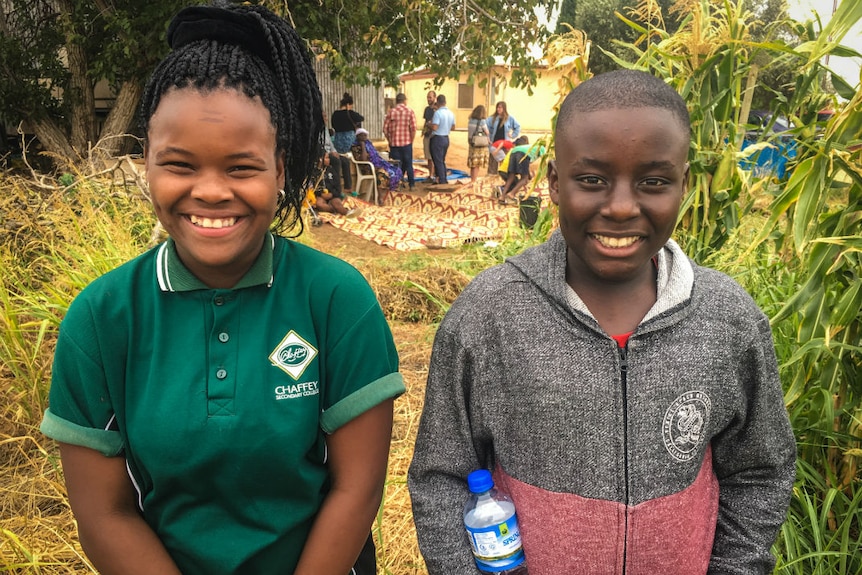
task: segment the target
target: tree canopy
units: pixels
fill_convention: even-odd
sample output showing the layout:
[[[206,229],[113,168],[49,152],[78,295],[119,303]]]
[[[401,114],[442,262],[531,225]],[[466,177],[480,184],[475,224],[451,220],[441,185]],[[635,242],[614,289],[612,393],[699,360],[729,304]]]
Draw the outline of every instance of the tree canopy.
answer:
[[[309,40],[314,47],[329,58],[331,69],[349,83],[386,83],[396,86],[398,73],[424,67],[439,77],[458,77],[461,72],[488,69],[500,58],[515,68],[514,82],[523,85],[534,83],[533,60],[527,47],[543,44],[549,33],[539,15],[543,12],[547,14],[556,7],[558,0],[465,0],[458,2],[443,0],[373,0],[345,5],[343,0],[302,0],[289,3],[282,13],[287,13],[300,35]],[[270,0],[267,4],[278,12],[280,2]]]
[[[23,120],[31,127],[44,149],[71,160],[83,156],[100,139],[104,155],[116,154],[121,148],[121,136],[133,128],[134,115],[144,82],[156,63],[166,53],[165,32],[171,16],[183,6],[200,3],[193,0],[6,0],[0,3],[0,124],[13,127]],[[440,77],[458,77],[461,72],[487,69],[500,58],[514,67],[513,82],[524,86],[535,82],[533,62],[525,47],[542,44],[549,33],[538,14],[552,9],[558,0],[465,0],[456,4],[445,0],[373,0],[346,4],[341,0],[262,0],[258,1],[289,19],[314,52],[328,57],[333,74],[351,84],[396,84],[398,73],[424,67]],[[117,98],[109,114],[100,125],[96,117],[93,90],[99,80],[108,80]]]

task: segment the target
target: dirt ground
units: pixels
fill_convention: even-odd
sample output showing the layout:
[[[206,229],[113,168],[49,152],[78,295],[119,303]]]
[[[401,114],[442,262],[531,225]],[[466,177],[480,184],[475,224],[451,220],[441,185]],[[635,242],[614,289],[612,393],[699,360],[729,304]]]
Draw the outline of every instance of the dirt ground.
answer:
[[[357,261],[379,257],[400,257],[404,256],[395,250],[369,241],[329,225],[324,225],[316,228],[307,228],[304,233],[313,247],[346,260],[356,265]],[[468,173],[467,161],[468,149],[466,132],[454,132],[450,139],[450,145],[446,159],[447,167],[464,171]],[[424,159],[421,139],[418,134],[414,145],[414,159]],[[416,186],[416,194],[423,194],[433,190],[435,186],[419,182]],[[384,152],[388,151],[388,144],[385,140],[381,141],[376,140],[372,142],[379,151]],[[447,250],[442,250],[434,255],[440,255]],[[484,171],[479,175],[485,175]]]

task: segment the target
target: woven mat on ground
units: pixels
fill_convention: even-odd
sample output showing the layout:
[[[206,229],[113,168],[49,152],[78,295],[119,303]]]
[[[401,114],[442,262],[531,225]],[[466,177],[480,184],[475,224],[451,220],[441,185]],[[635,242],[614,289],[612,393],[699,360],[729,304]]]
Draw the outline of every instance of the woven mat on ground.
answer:
[[[429,247],[453,247],[466,243],[501,238],[508,227],[518,225],[519,212],[517,206],[501,206],[493,196],[493,186],[500,182],[495,178],[483,178],[472,184],[465,184],[450,192],[431,192],[424,196],[399,192],[390,193],[381,207],[350,198],[346,205],[360,206],[363,210],[358,217],[348,218],[339,215],[319,213],[322,220],[338,228],[384,246],[403,251],[425,249]],[[548,202],[546,185],[536,191],[541,193],[544,205]]]

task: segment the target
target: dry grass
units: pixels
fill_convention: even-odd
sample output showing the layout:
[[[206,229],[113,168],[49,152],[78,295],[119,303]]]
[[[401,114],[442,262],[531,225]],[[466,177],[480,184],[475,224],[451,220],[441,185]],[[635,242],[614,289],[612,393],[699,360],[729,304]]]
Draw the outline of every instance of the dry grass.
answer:
[[[15,573],[94,573],[83,556],[77,541],[76,528],[65,494],[54,446],[33,428],[29,433],[13,432],[0,434],[0,507],[0,571]]]
[[[378,572],[397,575],[417,575],[427,573],[418,548],[406,480],[408,468],[412,457],[416,434],[424,399],[424,393],[434,329],[431,325],[419,323],[392,322],[392,326],[401,364],[400,370],[404,378],[407,392],[395,402],[394,423],[386,485],[381,513],[375,528],[375,535],[378,548]]]
[[[432,264],[420,270],[412,271],[394,268],[385,262],[368,261],[361,270],[377,294],[381,306],[389,321],[404,321],[426,323],[439,322],[451,303],[463,289],[469,280],[465,274],[441,264]]]
[[[37,430],[48,384],[57,322],[66,300],[91,278],[143,248],[149,235],[148,218],[138,219],[148,208],[142,194],[114,182],[99,190],[81,184],[45,189],[0,177],[0,262],[5,277],[0,284],[0,447],[0,573],[82,574],[95,572],[80,550],[74,519],[67,501],[56,445]],[[422,405],[435,324],[468,281],[467,276],[435,258],[408,256],[389,250],[378,250],[360,238],[346,239],[359,243],[349,247],[321,244],[304,237],[300,240],[350,261],[369,279],[391,324],[407,392],[396,401],[390,460],[383,505],[374,529],[378,545],[379,574],[426,574],[416,540],[406,479]]]

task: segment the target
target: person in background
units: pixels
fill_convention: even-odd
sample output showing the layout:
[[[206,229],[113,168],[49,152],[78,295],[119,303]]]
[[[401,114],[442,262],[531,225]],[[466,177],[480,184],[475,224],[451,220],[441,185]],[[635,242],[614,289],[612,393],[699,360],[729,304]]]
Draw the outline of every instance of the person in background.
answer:
[[[515,144],[510,140],[501,139],[493,142],[490,149],[490,154],[496,161],[498,165],[498,174],[499,172],[499,164],[502,163],[505,157]]]
[[[340,107],[332,113],[331,120],[331,125],[334,131],[332,138],[336,151],[340,153],[348,153],[355,139],[355,133],[356,129],[361,128],[364,117],[353,109],[354,100],[351,94],[345,92],[340,102]],[[345,189],[349,187],[345,181]]]
[[[435,176],[433,160],[431,155],[430,142],[432,134],[431,124],[436,108],[436,100],[437,96],[435,91],[429,91],[426,95],[427,104],[423,112],[423,118],[424,122],[422,131],[423,143],[423,153],[424,157],[427,161],[428,181],[433,183]]]
[[[93,281],[72,301],[61,324],[54,357],[49,404],[40,429],[58,442],[66,487],[83,549],[97,571],[104,574],[223,575],[242,573],[290,573],[297,575],[377,573],[370,530],[382,497],[391,434],[393,398],[405,391],[391,334],[373,291],[358,271],[345,262],[278,235],[279,229],[302,233],[301,209],[316,175],[324,129],[321,97],[307,45],[286,21],[260,6],[186,7],[173,18],[166,32],[171,51],[156,67],[143,92],[140,111],[145,142],[144,161],[154,211],[170,239]]]
[[[492,143],[501,140],[513,141],[520,136],[520,126],[513,116],[510,116],[507,110],[506,102],[500,101],[496,105],[494,114],[489,117],[486,122]],[[489,147],[488,174],[491,175],[496,174],[498,170],[498,161]]]
[[[432,159],[434,163],[436,178],[431,180],[440,184],[447,184],[447,170],[445,161],[449,145],[449,135],[451,131],[455,126],[455,115],[446,107],[446,96],[441,94],[437,96],[437,108],[431,121],[432,135],[430,146]]]
[[[407,99],[405,93],[397,93],[396,98],[396,106],[391,109],[385,117],[383,131],[390,147],[390,159],[398,161],[402,172],[406,173],[410,191],[414,191],[415,183],[415,178],[413,166],[413,143],[416,133],[416,120],[415,113],[406,105]]]
[[[785,517],[794,483],[796,447],[783,399],[769,320],[742,287],[726,275],[694,263],[671,238],[688,184],[691,123],[685,101],[667,83],[643,71],[620,70],[592,77],[576,87],[561,104],[555,129],[556,157],[547,171],[550,197],[559,210],[559,226],[547,241],[477,275],[451,306],[436,332],[420,424],[408,481],[419,545],[430,575],[471,575],[477,573],[468,541],[459,528],[468,491],[466,476],[475,469],[492,469],[496,485],[513,498],[530,575],[584,574],[769,575],[776,561],[769,550]]]
[[[344,196],[342,190],[339,164],[331,161],[332,155],[324,152],[321,159],[323,172],[320,184],[316,187],[314,208],[319,211],[343,215],[349,218],[356,217],[361,214],[361,208],[347,208],[344,204]]]
[[[516,204],[518,192],[530,182],[533,176],[531,165],[538,157],[543,156],[545,152],[544,146],[530,145],[528,137],[524,135],[515,140],[514,145],[500,164],[498,173],[505,183],[500,187],[499,196],[499,203],[506,205]]]
[[[474,138],[477,134],[484,135],[487,142],[490,142],[489,133],[485,122],[486,112],[484,105],[480,105],[475,107],[470,116],[467,129],[468,149],[468,157],[467,159],[471,182],[475,182],[480,168],[487,167],[488,161],[488,145],[474,145]]]
[[[351,149],[352,154],[357,161],[370,162],[374,167],[378,185],[378,189],[389,191],[397,190],[403,177],[403,174],[400,167],[389,162],[382,157],[368,138],[368,132],[363,128],[356,130],[355,141]],[[378,200],[382,204],[385,199],[385,194]],[[360,168],[367,168],[367,166],[357,166]]]
[[[347,157],[337,152],[332,141],[329,129],[324,129],[324,152],[330,155],[330,171],[338,173],[343,183],[343,187],[339,184],[339,192],[345,196],[353,194],[352,179],[350,169],[351,162]]]

